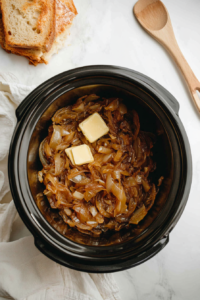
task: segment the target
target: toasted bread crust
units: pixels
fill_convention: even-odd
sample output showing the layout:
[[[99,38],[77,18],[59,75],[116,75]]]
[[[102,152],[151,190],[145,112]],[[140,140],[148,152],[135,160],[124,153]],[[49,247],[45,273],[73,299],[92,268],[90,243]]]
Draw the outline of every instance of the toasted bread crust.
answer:
[[[74,0],[64,0],[65,3],[72,12],[76,15],[78,14],[78,12],[73,1]]]
[[[64,32],[66,29],[72,22],[74,18],[78,13],[75,6],[73,2],[73,0],[56,0],[56,37]]]
[[[4,38],[3,25],[2,20],[0,15],[0,44],[2,48],[3,48],[5,40]],[[1,15],[1,10],[0,13]]]
[[[41,58],[42,59],[44,63],[48,64],[48,63],[52,56],[56,53],[64,46],[65,42],[66,39],[69,34],[69,28],[71,27],[73,20],[77,14],[77,11],[73,2],[73,0],[56,0],[56,38],[54,42],[50,51],[44,54]]]
[[[2,18],[4,26],[4,33],[6,44],[11,47],[18,48],[31,49],[42,50],[40,51],[46,52],[50,50],[55,38],[55,29],[56,23],[55,19],[56,13],[56,0],[34,0],[31,2],[26,4],[23,8],[23,10],[26,10],[30,5],[34,5],[36,2],[40,4],[42,11],[39,17],[37,24],[37,30],[39,31],[46,26],[46,21],[48,17],[49,20],[48,11],[49,9],[50,11],[50,23],[48,31],[44,40],[41,42],[34,43],[28,44],[18,42],[18,43],[13,42],[11,38],[10,37],[9,31],[5,30],[6,18],[5,12],[3,8],[3,2],[8,0],[1,0],[2,2]]]
[[[46,41],[45,45],[43,49],[43,52],[48,52],[50,50],[55,39],[56,33],[56,0],[51,0],[52,3],[51,3],[53,11],[53,17],[51,21],[51,27],[50,25],[48,36],[46,37]],[[42,21],[40,25],[42,28]],[[41,18],[42,20],[42,15]],[[47,10],[47,7],[46,8]]]

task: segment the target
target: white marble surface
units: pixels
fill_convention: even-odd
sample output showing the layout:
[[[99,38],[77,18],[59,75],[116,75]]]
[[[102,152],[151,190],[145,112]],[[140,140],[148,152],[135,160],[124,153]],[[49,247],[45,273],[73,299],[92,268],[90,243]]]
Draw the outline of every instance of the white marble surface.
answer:
[[[135,0],[75,0],[79,13],[71,32],[71,36],[64,49],[54,56],[49,65],[41,65],[37,67],[29,66],[26,59],[5,53],[0,48],[0,71],[14,72],[22,83],[38,85],[52,76],[69,69],[81,66],[96,64],[107,64],[123,66],[134,69],[151,77],[170,91],[180,103],[180,117],[186,129],[191,145],[193,161],[193,182],[188,204],[178,224],[170,236],[170,243],[158,255],[142,265],[127,271],[116,273],[115,277],[118,283],[123,300],[189,300],[200,300],[200,167],[200,119],[193,106],[181,76],[173,62],[163,48],[144,32],[133,17],[132,10]],[[200,79],[200,40],[199,36],[200,22],[199,14],[200,0],[163,0],[170,14],[176,37],[185,56],[197,77]],[[13,234],[13,238],[17,236],[21,224],[16,224],[16,230]]]

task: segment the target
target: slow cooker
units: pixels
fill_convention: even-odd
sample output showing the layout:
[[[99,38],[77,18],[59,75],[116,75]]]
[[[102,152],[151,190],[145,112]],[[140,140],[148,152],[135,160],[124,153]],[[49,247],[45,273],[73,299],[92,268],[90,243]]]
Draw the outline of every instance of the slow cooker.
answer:
[[[89,66],[71,70],[60,74],[50,79],[42,84],[26,97],[16,110],[17,124],[11,142],[8,164],[10,187],[15,204],[21,218],[34,237],[36,247],[46,256],[64,266],[77,270],[95,273],[119,271],[139,265],[155,255],[169,243],[169,236],[183,212],[189,195],[192,177],[192,164],[190,147],[186,133],[178,115],[179,109],[179,103],[168,91],[156,82],[148,77],[132,70],[114,66]],[[151,132],[156,134],[157,140],[154,150],[154,159],[157,164],[157,168],[153,175],[155,182],[160,176],[164,176],[164,180],[161,186],[154,205],[147,216],[137,226],[133,225],[128,229],[117,232],[112,231],[102,234],[100,238],[94,238],[81,233],[74,230],[73,234],[66,232],[65,236],[61,235],[44,217],[36,205],[36,195],[44,189],[43,185],[38,181],[37,172],[42,169],[38,153],[40,144],[46,135],[53,115],[58,109],[73,103],[80,97],[92,93],[106,97],[121,97],[129,109],[135,109],[139,114],[142,130]]]

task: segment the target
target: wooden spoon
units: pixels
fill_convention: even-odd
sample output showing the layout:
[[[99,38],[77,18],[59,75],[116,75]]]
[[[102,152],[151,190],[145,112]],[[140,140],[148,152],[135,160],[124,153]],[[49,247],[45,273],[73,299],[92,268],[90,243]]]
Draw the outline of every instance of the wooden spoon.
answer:
[[[166,48],[172,56],[176,63],[180,69],[185,79],[187,84],[193,100],[199,112],[200,112],[200,100],[196,91],[200,91],[200,83],[194,74],[184,57],[178,45],[175,37],[170,19],[168,12],[166,8],[162,2],[158,0],[139,0],[134,7],[134,12],[135,16],[143,28]]]

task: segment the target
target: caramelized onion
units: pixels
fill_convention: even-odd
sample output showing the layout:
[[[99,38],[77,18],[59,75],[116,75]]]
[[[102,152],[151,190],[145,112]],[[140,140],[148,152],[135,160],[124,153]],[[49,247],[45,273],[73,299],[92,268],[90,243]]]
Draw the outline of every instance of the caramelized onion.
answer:
[[[62,158],[60,153],[56,153],[54,157],[55,165],[55,175],[57,176],[59,175],[64,171],[65,167],[65,160],[63,157]]]
[[[133,111],[133,122],[135,127],[134,138],[135,140],[138,135],[140,130],[140,126],[139,117],[136,111]]]
[[[118,150],[114,158],[115,163],[116,162],[120,161],[121,158],[123,154],[123,151],[119,150]]]
[[[75,134],[76,133],[72,131],[72,132],[67,135],[64,136],[63,140],[66,144],[67,143],[71,142]]]
[[[66,191],[57,191],[56,194],[56,198],[58,202],[57,205],[58,208],[71,207],[72,196],[69,190],[64,190]]]
[[[65,208],[64,211],[65,212],[67,216],[71,216],[72,212],[69,208]]]
[[[151,187],[148,182],[148,181],[142,179],[142,184],[145,191],[146,192],[148,192],[149,191]]]
[[[112,177],[110,173],[107,175],[106,182],[106,189],[108,193],[110,193],[112,189],[113,183]]]
[[[111,149],[107,148],[103,146],[99,146],[98,148],[98,152],[104,154],[110,154],[114,151]]]
[[[158,190],[149,178],[149,174],[155,170],[156,166],[152,159],[152,147],[156,140],[154,135],[140,130],[140,123],[138,114],[134,111],[128,111],[120,98],[101,99],[96,94],[80,97],[74,105],[62,108],[56,112],[52,119],[53,123],[49,128],[48,135],[41,143],[39,149],[39,155],[43,168],[38,174],[38,180],[45,185],[44,194],[48,201],[46,205],[40,193],[37,198],[38,206],[52,226],[64,234],[68,227],[74,227],[82,233],[97,237],[103,232],[110,230],[118,231],[130,224],[136,225],[143,219],[154,204]],[[98,112],[109,128],[109,134],[90,144],[79,128],[79,124],[94,112]],[[73,165],[65,152],[67,148],[87,143],[94,158],[93,162],[79,166]],[[162,184],[163,176],[158,181],[158,186]]]
[[[61,135],[64,136],[69,135],[70,134],[69,130],[70,129],[66,127],[68,126],[63,126],[65,125],[61,126]]]
[[[74,105],[72,108],[73,111],[79,112],[83,112],[85,108],[84,107],[84,103],[78,103],[78,105]]]
[[[94,221],[87,221],[87,225],[94,227],[97,227],[98,226],[98,222]]]
[[[43,166],[47,165],[48,163],[48,162],[44,156],[44,152],[46,154],[44,151],[44,145],[47,144],[47,139],[45,138],[41,143],[39,149],[39,154],[40,160]]]
[[[125,105],[121,102],[120,102],[118,110],[119,110],[120,114],[124,115],[125,114],[127,113],[127,109]]]
[[[126,196],[124,191],[123,186],[119,185],[119,184],[114,182],[112,178],[111,174],[109,174],[107,175],[106,184],[106,188],[108,192],[112,192],[113,194],[116,198],[116,202],[115,215],[119,215],[117,214],[122,213],[126,210],[127,207],[126,202]]]
[[[164,178],[165,177],[161,176],[158,181],[158,186],[161,186],[162,182],[163,182]]]
[[[144,205],[143,204],[141,208],[140,208],[136,211],[135,211],[129,221],[129,223],[133,224],[137,224],[146,216],[147,212],[147,211]]]
[[[84,101],[86,103],[93,101],[94,101],[100,98],[100,97],[94,94],[90,94],[92,95],[87,96]]]
[[[91,206],[90,205],[89,210],[93,217],[95,217],[97,214],[98,213],[95,206]]]
[[[102,215],[107,218],[110,218],[111,217],[109,213],[107,213],[103,207],[102,201],[97,200],[96,203],[97,208],[101,215]]]
[[[73,169],[69,175],[68,174],[68,178],[69,180],[73,179],[74,181],[75,176],[77,179],[77,176],[86,172],[86,170],[81,170]]]
[[[155,185],[153,184],[151,189],[150,192],[150,193],[145,203],[145,205],[148,211],[153,205],[156,197],[156,193],[157,194]]]
[[[112,174],[113,178],[120,181],[121,177],[121,172],[123,171],[119,170],[114,170]]]
[[[53,122],[57,124],[61,123],[67,119],[72,119],[72,120],[76,119],[77,115],[77,113],[72,111],[68,108],[63,108],[59,110],[55,113],[55,114],[52,119]]]
[[[57,125],[54,125],[54,130],[50,141],[50,145],[51,149],[55,150],[57,145],[61,143],[62,138],[61,131],[61,127]]]
[[[81,193],[77,191],[76,190],[73,194],[73,197],[76,199],[82,200],[84,197],[85,196]]]
[[[43,173],[44,172],[40,171],[38,173],[38,179],[42,184],[43,180]]]
[[[83,181],[86,177],[82,175],[76,175],[76,176],[69,179],[75,183],[79,183]]]
[[[105,190],[104,186],[94,183],[92,183],[87,185],[86,186],[85,188],[86,192],[84,194],[84,198],[87,202],[91,200],[92,198],[96,196],[96,194],[103,190]]]
[[[122,186],[117,183],[113,183],[112,190],[111,190],[113,194],[113,196],[114,194],[117,200],[116,202],[115,215],[116,215],[124,213],[127,207],[126,202],[126,196],[124,191],[123,186]]]
[[[135,176],[131,176],[126,179],[126,183],[129,187],[136,186],[137,186],[137,182]]]
[[[62,143],[57,146],[56,147],[56,151],[60,151],[61,149],[61,151],[67,149],[69,147],[69,143],[67,142],[63,142],[65,143]]]
[[[87,206],[83,204],[79,204],[81,205],[77,205],[73,206],[74,211],[77,212],[77,216],[81,223],[84,223],[88,221],[89,220],[93,220],[93,218],[89,211],[88,210]]]
[[[113,100],[107,107],[104,108],[107,110],[113,111],[118,109],[119,104],[119,100],[117,99]]]
[[[113,153],[108,154],[104,155],[103,160],[102,158],[102,163],[104,163],[104,164],[109,162],[112,158],[113,157]]]
[[[45,141],[43,150],[47,158],[51,157],[52,156],[52,152],[48,142],[46,138]]]

